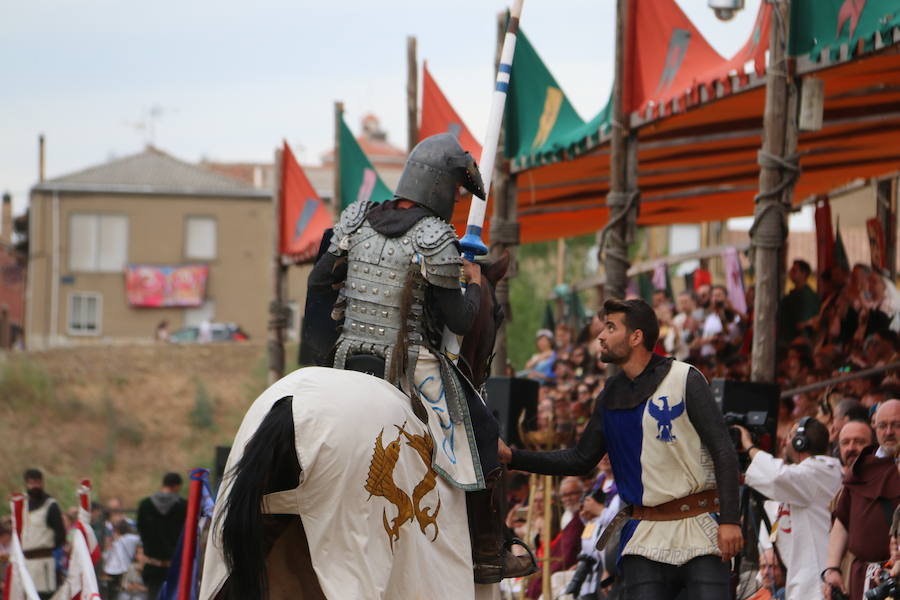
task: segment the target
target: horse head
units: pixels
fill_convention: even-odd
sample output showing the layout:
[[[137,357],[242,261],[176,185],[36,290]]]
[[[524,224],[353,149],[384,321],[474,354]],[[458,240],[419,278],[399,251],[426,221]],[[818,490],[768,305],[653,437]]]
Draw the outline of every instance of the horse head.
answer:
[[[508,252],[504,251],[498,259],[490,263],[482,263],[482,289],[479,310],[470,332],[465,336],[460,351],[460,368],[476,388],[480,388],[490,375],[493,351],[497,333],[502,324],[504,317],[503,309],[496,298],[496,287],[508,270],[510,259]]]

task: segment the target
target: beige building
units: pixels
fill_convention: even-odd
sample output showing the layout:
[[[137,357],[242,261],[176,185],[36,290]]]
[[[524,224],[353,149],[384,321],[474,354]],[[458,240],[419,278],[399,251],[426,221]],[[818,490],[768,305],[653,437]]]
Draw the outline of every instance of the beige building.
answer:
[[[171,332],[206,320],[238,324],[254,339],[266,336],[269,303],[272,291],[273,212],[271,191],[178,159],[149,146],[144,152],[35,185],[30,198],[29,267],[26,294],[26,342],[29,349],[84,343],[128,343],[152,340],[158,324],[165,319]],[[125,272],[129,265],[172,267],[200,264],[209,266],[203,302],[199,306],[154,308],[131,306],[127,293]],[[288,298],[296,316],[289,337],[296,337],[298,320],[304,301],[308,266],[289,268]]]

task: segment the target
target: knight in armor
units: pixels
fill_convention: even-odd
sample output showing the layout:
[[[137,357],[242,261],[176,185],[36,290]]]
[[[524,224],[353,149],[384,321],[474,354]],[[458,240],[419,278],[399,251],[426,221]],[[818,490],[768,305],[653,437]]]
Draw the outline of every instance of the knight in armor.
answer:
[[[55,499],[48,495],[44,489],[42,472],[37,469],[29,469],[23,474],[28,499],[27,514],[24,519],[22,535],[22,547],[28,569],[40,598],[44,600],[51,597],[56,590],[58,581],[54,551],[63,547],[66,535],[61,510]]]
[[[505,577],[520,577],[536,570],[532,559],[514,556],[509,550],[510,539],[503,524],[501,479],[504,471],[497,457],[498,425],[454,363],[440,349],[444,326],[459,337],[468,334],[477,316],[482,291],[480,266],[463,260],[455,231],[450,221],[461,186],[481,199],[485,197],[481,175],[474,160],[451,134],[438,134],[421,141],[411,152],[392,199],[379,204],[362,199],[343,210],[326,250],[322,253],[309,277],[303,341],[316,344],[319,363],[367,373],[390,381],[410,397],[415,413],[430,426],[433,436],[455,429],[459,435],[437,441],[433,466],[439,474],[467,492],[476,582],[493,583]],[[329,306],[332,320],[341,323],[337,339],[330,339],[321,322],[328,320],[310,308]],[[441,460],[449,445],[449,441],[453,460]],[[461,277],[467,283],[464,294],[460,289]],[[318,339],[313,341],[306,331],[315,331]]]

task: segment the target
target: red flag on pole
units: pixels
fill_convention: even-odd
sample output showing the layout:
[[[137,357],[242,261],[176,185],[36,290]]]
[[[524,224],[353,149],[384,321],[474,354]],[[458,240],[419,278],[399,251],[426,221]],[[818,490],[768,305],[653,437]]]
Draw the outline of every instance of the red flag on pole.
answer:
[[[39,600],[39,597],[26,565],[26,561],[21,545],[25,511],[25,497],[21,494],[13,494],[10,504],[13,528],[9,556],[9,562],[6,568],[5,584],[3,590],[3,600]]]
[[[482,149],[481,145],[477,142],[431,76],[427,68],[427,63],[423,63],[423,78],[421,120],[419,131],[419,140],[440,133],[451,133],[458,139],[463,149],[471,153],[478,161],[481,157]]]
[[[296,263],[308,262],[315,259],[324,231],[333,226],[332,215],[318,196],[290,149],[284,141],[281,170],[281,189],[280,252],[283,256]]]

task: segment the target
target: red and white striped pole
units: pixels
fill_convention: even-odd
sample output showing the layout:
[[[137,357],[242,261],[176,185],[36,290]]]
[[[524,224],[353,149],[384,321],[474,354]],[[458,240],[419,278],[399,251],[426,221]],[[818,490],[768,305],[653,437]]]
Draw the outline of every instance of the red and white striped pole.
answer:
[[[193,469],[191,473],[187,511],[184,529],[182,554],[180,567],[178,591],[178,600],[191,600],[192,592],[192,579],[196,549],[199,511],[202,497],[203,475],[209,471],[205,469]]]

